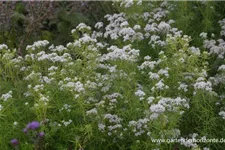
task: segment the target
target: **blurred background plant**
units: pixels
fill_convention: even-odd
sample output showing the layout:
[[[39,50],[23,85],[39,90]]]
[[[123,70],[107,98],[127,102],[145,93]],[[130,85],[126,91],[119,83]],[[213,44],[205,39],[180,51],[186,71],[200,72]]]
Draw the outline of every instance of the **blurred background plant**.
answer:
[[[18,55],[23,55],[24,53],[25,45],[31,44],[35,41],[40,40],[47,40],[54,44],[65,44],[72,40],[71,34],[71,30],[77,26],[81,21],[93,27],[97,21],[103,20],[105,14],[112,13],[116,11],[116,9],[112,7],[111,2],[74,2],[66,2],[47,1],[43,2],[39,1],[25,1],[27,2],[19,1],[10,2],[0,2],[0,43],[6,44],[11,48],[17,48]]]

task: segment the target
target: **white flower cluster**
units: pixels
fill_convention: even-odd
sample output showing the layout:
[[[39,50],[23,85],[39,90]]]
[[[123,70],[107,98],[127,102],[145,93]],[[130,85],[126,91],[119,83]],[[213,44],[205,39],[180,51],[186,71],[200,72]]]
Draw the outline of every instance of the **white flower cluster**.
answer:
[[[12,91],[9,91],[9,92],[1,95],[0,100],[1,102],[1,99],[4,103],[5,102],[12,98]],[[4,105],[0,103],[0,112],[4,107]]]
[[[61,121],[64,125],[66,127],[72,123],[73,121],[71,119],[67,121],[63,120]]]
[[[218,71],[225,71],[225,65],[221,65],[218,69]]]
[[[104,94],[103,99],[115,99],[121,97],[119,98],[123,98],[123,96],[119,93],[114,93],[109,95],[105,95]]]
[[[101,63],[102,62],[109,60],[119,60],[134,61],[132,62],[136,61],[139,55],[139,50],[133,49],[132,50],[131,45],[126,45],[128,46],[125,46],[121,49],[116,46],[112,46],[107,49],[109,52],[107,54],[103,54],[101,58],[100,59]]]
[[[32,71],[30,74],[25,77],[24,76],[24,80],[30,81],[33,80],[39,80],[40,81],[42,74],[39,72],[36,73],[35,71]]]
[[[219,21],[220,27],[221,25],[221,30],[220,34],[221,36],[225,36],[225,17],[224,19]]]
[[[224,120],[225,118],[225,111],[220,111],[219,114]]]
[[[122,127],[123,126],[119,123],[123,120],[116,115],[109,114],[105,114],[104,117],[104,119],[108,121],[110,124],[111,125],[106,125],[102,124],[102,123],[98,125],[100,131],[103,131],[107,129],[108,133],[107,132],[108,136],[110,136],[114,133],[117,134],[119,128],[120,130]]]
[[[109,15],[109,14],[104,17],[111,22],[107,25],[105,29],[107,31],[104,33],[104,37],[106,38],[109,37],[114,40],[120,38],[118,37],[122,37],[123,39],[123,41],[127,41],[134,42],[136,40],[143,40],[144,38],[143,34],[142,33],[138,31],[139,29],[140,31],[141,27],[140,25],[136,25],[132,28],[133,27],[129,27],[129,23],[128,22],[125,18],[125,14],[124,13],[120,13],[120,14]]]
[[[122,8],[123,4],[125,8],[127,8],[131,7],[134,3],[134,1],[132,0],[125,0],[121,2],[120,5]]]
[[[38,41],[33,43],[35,44],[31,45],[28,45],[26,48],[26,50],[29,50],[30,49],[34,51],[35,50],[38,48],[44,47],[48,45],[50,43],[46,40],[42,40],[44,41]]]
[[[150,107],[150,111],[154,113],[163,113],[165,111],[165,107],[163,105],[159,104],[152,104]]]
[[[222,59],[224,58],[225,50],[225,41],[222,39],[218,39],[217,41],[213,40],[204,40],[204,47],[208,49],[209,49],[210,53],[209,51],[209,54],[214,54],[218,56],[218,58],[222,58]]]
[[[225,42],[223,38],[219,38],[221,39],[215,40],[214,39],[208,40],[209,39],[204,40],[204,47],[208,49],[209,49],[211,55],[212,54],[217,55],[218,58],[222,58],[223,60],[225,53]],[[221,27],[221,33],[220,31],[221,36],[225,36],[225,19],[224,19],[220,21],[219,22],[219,23]]]
[[[93,108],[93,109],[86,111],[87,116],[88,115],[92,115],[90,114],[95,115],[98,113],[98,112],[96,108]]]
[[[194,140],[192,139],[187,140],[186,138],[181,137],[179,140],[181,145],[184,145],[185,147],[192,148],[197,148],[198,145],[192,141]]]
[[[45,102],[49,102],[49,96],[44,96],[44,95],[40,93],[39,95],[40,99],[38,100]]]
[[[160,80],[160,81],[155,84],[156,85],[152,87],[151,90],[152,91],[158,90],[162,90],[169,89],[169,86],[165,84],[163,79]]]
[[[171,28],[169,24],[163,21],[159,23],[161,24],[158,25],[158,30],[161,32],[163,32],[167,33],[170,29]]]
[[[184,90],[182,91],[187,92],[188,91],[187,87],[188,89],[188,85],[184,83],[178,82],[179,84],[178,90]]]
[[[67,48],[62,45],[56,46],[56,47],[53,45],[52,44],[49,48],[49,50],[51,50],[53,52],[63,52],[67,50]]]
[[[194,134],[190,134],[189,137],[190,138],[184,138],[182,136],[179,140],[181,145],[184,145],[185,147],[192,148],[198,148],[198,146],[196,142],[197,141],[199,141],[196,139],[204,140],[202,141],[206,140],[206,136],[198,137],[199,135],[196,133],[192,133]],[[205,147],[204,146],[203,150],[209,150],[209,148]]]
[[[97,88],[97,83],[95,82],[93,82],[89,80],[85,83],[84,87],[87,88],[88,88],[93,90]]]
[[[169,73],[168,72],[169,68],[167,66],[165,69],[161,69],[158,71],[158,75],[162,75],[166,77],[167,79],[169,77]]]
[[[19,56],[16,58],[11,59],[11,61],[10,61],[15,67],[16,68],[20,68],[20,65],[23,60],[23,57]]]
[[[104,99],[98,103],[100,104],[96,104],[98,105],[101,104],[99,105],[104,104],[108,104],[106,106],[108,110],[112,110],[117,107],[116,106],[116,105],[121,98],[123,98],[123,96],[119,93],[114,93],[109,95],[107,94],[102,97]]]
[[[61,63],[70,61],[71,59],[72,61],[71,55],[69,53],[65,53],[62,55],[61,56],[56,53],[53,53],[47,54],[43,51],[42,51],[38,53],[37,56],[37,60],[39,61],[43,61],[47,60],[53,62],[61,62]]]
[[[12,91],[9,91],[9,92],[1,95],[0,100],[7,101],[8,99],[12,98]]]
[[[120,118],[116,115],[108,114],[105,114],[104,117],[104,119],[106,119],[111,123],[119,123],[123,120]]]
[[[165,46],[167,42],[162,39],[161,34],[165,34],[170,33],[178,35],[182,34],[181,33],[177,28],[171,28],[170,24],[174,23],[174,20],[162,21],[163,17],[165,19],[169,12],[167,8],[171,9],[167,2],[165,2],[158,8],[153,8],[153,11],[149,12],[144,12],[143,15],[138,15],[134,13],[133,17],[137,19],[143,19],[143,21],[148,22],[143,28],[145,32],[146,33],[142,32],[141,33],[142,29],[141,25],[137,24],[132,27],[131,28],[130,24],[126,18],[127,17],[125,13],[114,14],[112,15],[108,14],[104,16],[109,22],[109,23],[105,28],[105,32],[103,33],[94,31],[94,37],[101,37],[102,34],[105,38],[109,37],[114,40],[115,40],[121,37],[123,38],[123,41],[128,41],[132,43],[135,41],[138,41],[146,39],[150,39],[149,43],[154,49],[156,45],[161,46]],[[126,1],[122,1],[121,6],[124,4],[128,7],[133,4],[133,0],[130,0]],[[98,28],[102,27],[102,23],[101,22],[96,24],[96,28]],[[139,1],[138,4],[141,4],[141,1]],[[151,5],[148,6],[152,7]]]
[[[140,89],[138,89],[135,93],[135,95],[139,97],[140,100],[143,100],[145,95],[146,95],[145,92],[144,92]]]
[[[147,69],[153,70],[156,66],[160,64],[161,60],[162,59],[158,59],[158,61],[151,61],[151,57],[147,55],[147,56],[144,57],[144,59],[145,61],[139,66],[138,67],[140,70]],[[154,76],[158,76],[154,73],[150,72],[149,73],[150,78],[158,78]]]
[[[210,81],[213,83],[213,86],[220,85],[218,84],[223,84],[225,81],[224,70],[225,72],[225,65],[221,65],[221,67],[220,65],[217,71],[217,73],[214,77],[210,77],[209,80]]]
[[[106,38],[110,36],[111,39],[115,39],[119,38],[118,32],[121,30],[120,24],[126,21],[125,17],[124,19],[125,15],[124,13],[119,13],[121,14],[117,14],[109,15],[110,14],[105,15],[105,18],[110,22],[105,28],[106,32],[105,30],[104,37]]]
[[[8,49],[8,46],[5,44],[0,44],[0,50],[4,49]]]
[[[19,125],[17,124],[19,123],[15,121],[13,124],[15,126]]]
[[[98,40],[94,39],[87,34],[84,34],[82,38],[78,38],[80,39],[78,41],[74,41],[80,43],[77,45],[81,44],[92,43],[96,43],[97,41]]]
[[[113,5],[114,5],[118,3],[120,7],[125,8],[126,9],[131,7],[136,4],[138,7],[138,5],[142,5],[142,0],[134,1],[136,0],[113,0],[112,3],[113,1]]]
[[[15,50],[11,51],[13,50],[6,50],[3,54],[2,56],[0,55],[3,60],[8,61],[6,62],[11,61],[9,62],[13,63],[13,58],[15,57]],[[16,60],[20,62],[20,59]],[[16,66],[17,64],[14,63]],[[14,61],[15,61],[15,60],[14,59]]]
[[[151,96],[147,98],[148,105],[149,104],[151,104],[155,99],[155,97]]]
[[[57,53],[53,52],[49,54],[45,54],[47,53],[44,51],[42,51],[36,54],[30,53],[32,54],[27,54],[25,57],[25,61],[32,61],[36,60],[41,62],[42,61],[60,62],[63,63],[63,62],[67,62],[71,60],[72,60],[71,55],[69,53],[65,53],[62,55],[58,55]]]
[[[143,34],[140,32],[135,32],[135,30],[130,27],[123,27],[118,33],[118,34],[121,38],[122,35],[123,39],[124,42],[129,40],[130,41],[132,42],[136,40],[143,40],[144,38]]]
[[[142,119],[137,120],[139,121],[129,121],[128,127],[131,127],[132,128],[132,132],[133,132],[135,136],[139,136],[145,133],[147,133],[146,132],[148,128],[148,125],[147,125],[150,120],[146,118]],[[150,133],[148,132],[147,132],[148,135]]]
[[[95,24],[95,28],[100,29],[102,26],[103,28],[103,22],[98,22]]]
[[[199,36],[204,39],[207,39],[207,33],[203,32],[202,33],[201,32]]]
[[[62,105],[64,106],[58,111],[63,111],[64,110],[68,112],[71,112],[71,105],[67,104]]]
[[[189,104],[187,100],[183,98],[177,97],[178,98],[161,97],[156,98],[160,100],[158,102],[157,104],[151,104],[154,99],[156,99],[153,97],[149,97],[148,99],[148,103],[152,105],[149,107],[151,108],[149,108],[152,113],[150,117],[151,119],[155,119],[158,118],[159,115],[167,111],[168,112],[177,112],[182,115],[183,113],[182,109],[184,108],[189,109]]]
[[[44,90],[44,84],[37,84],[35,85],[34,85],[33,89],[35,92],[39,92]],[[30,85],[27,86],[29,87],[27,88],[32,89],[32,86]]]
[[[67,83],[63,83],[63,81],[61,81],[59,82],[60,88],[60,90],[64,90],[67,89],[72,92],[79,92],[77,93],[81,92],[84,92],[85,89],[84,88],[83,82],[82,84],[80,81],[66,81],[65,79],[63,80]]]
[[[75,28],[77,29],[73,29],[71,32],[72,34],[76,32],[77,30],[80,31],[89,30],[90,32],[91,28],[92,27],[85,25],[87,24],[81,23]]]
[[[195,55],[199,56],[200,54],[200,49],[193,46],[188,49]]]
[[[171,111],[175,112],[180,110],[180,108],[184,108],[189,109],[190,105],[189,107],[189,103],[188,100],[185,99],[180,97],[174,98],[170,98],[166,97],[168,98],[161,97],[159,101],[158,100],[158,104],[160,104],[164,106],[167,110],[167,111]]]
[[[199,77],[194,85],[193,85],[195,90],[202,89],[200,90],[205,90],[211,92],[212,92],[212,83],[208,81],[204,81],[204,78],[200,77]]]
[[[99,122],[98,127],[99,131],[104,132],[105,131],[105,127],[106,127],[104,124],[100,123]]]

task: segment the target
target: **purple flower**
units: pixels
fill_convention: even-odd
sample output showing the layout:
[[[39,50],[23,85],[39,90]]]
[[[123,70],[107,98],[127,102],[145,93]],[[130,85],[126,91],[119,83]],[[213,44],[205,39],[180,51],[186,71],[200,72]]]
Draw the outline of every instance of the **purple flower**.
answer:
[[[13,139],[9,142],[13,145],[11,146],[15,146],[19,145],[19,141],[17,139]]]
[[[43,132],[41,132],[37,135],[39,135],[39,137],[44,137],[45,133]]]
[[[30,123],[25,127],[28,129],[34,130],[40,127],[40,123],[36,121],[34,121]]]
[[[28,132],[28,128],[24,128],[23,131],[25,133],[27,133]]]

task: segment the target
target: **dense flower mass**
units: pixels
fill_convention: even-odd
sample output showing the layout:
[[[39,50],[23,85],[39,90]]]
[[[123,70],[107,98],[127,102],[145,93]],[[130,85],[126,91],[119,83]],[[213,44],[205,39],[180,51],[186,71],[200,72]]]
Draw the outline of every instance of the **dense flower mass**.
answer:
[[[39,150],[43,145],[50,149],[103,149],[190,149],[208,149],[207,144],[191,141],[191,139],[204,138],[213,138],[222,136],[224,132],[224,127],[218,126],[225,121],[225,88],[225,64],[220,64],[213,70],[210,65],[211,61],[224,59],[224,41],[222,37],[217,40],[206,32],[198,34],[202,47],[192,44],[194,39],[176,27],[176,21],[170,18],[171,12],[178,6],[173,3],[165,2],[159,3],[126,0],[120,3],[121,7],[125,7],[124,12],[105,15],[106,21],[96,23],[93,28],[81,22],[71,33],[74,40],[67,45],[52,46],[48,40],[39,41],[27,46],[25,56],[17,56],[15,50],[11,50],[4,44],[0,45],[0,71],[1,75],[0,80],[0,119],[8,115],[20,117],[10,123],[6,122],[7,118],[3,119],[3,124],[13,124],[13,133],[19,136],[19,128],[29,119],[37,120],[28,123],[23,130],[25,136],[31,136],[30,141]],[[152,139],[172,139],[179,139],[177,143],[155,143]],[[221,29],[220,36],[224,36],[224,19],[219,22]],[[18,140],[14,139],[10,142],[13,146],[18,145]],[[33,147],[25,142],[22,145],[28,149]],[[216,127],[221,128],[221,133],[214,133]],[[131,10],[138,9],[137,13]],[[10,85],[9,87],[3,85]]]

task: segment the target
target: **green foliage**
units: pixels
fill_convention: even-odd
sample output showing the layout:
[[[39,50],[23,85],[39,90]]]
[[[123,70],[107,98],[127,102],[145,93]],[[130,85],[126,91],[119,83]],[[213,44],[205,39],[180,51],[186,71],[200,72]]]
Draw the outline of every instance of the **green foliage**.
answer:
[[[8,46],[0,44],[0,149],[44,150],[57,149],[64,150],[98,149],[121,150],[125,149],[140,150],[144,149],[165,150],[182,149],[204,150],[208,148],[213,149],[223,149],[223,143],[213,143],[181,141],[184,137],[188,139],[198,138],[216,139],[223,138],[225,133],[224,122],[225,117],[224,86],[224,78],[225,68],[223,58],[219,58],[219,53],[209,53],[213,50],[204,45],[211,37],[211,33],[215,33],[215,38],[221,37],[217,22],[222,19],[224,12],[222,3],[212,2],[143,2],[140,6],[138,1],[133,4],[124,2],[114,2],[111,9],[111,2],[93,2],[87,3],[93,8],[82,12],[72,10],[75,3],[65,2],[57,2],[51,7],[46,3],[37,3],[40,9],[35,7],[33,3],[16,2],[11,18],[13,23],[10,28],[2,30],[1,41],[7,42]],[[45,11],[32,14],[40,17],[37,21],[32,22],[29,10],[40,10],[54,7],[55,13]],[[37,121],[41,124],[37,129],[33,129],[27,124],[33,121]],[[176,139],[180,141],[174,142],[156,142],[157,139]],[[19,145],[15,146],[9,141],[14,138],[19,139]],[[203,32],[207,32],[210,36],[203,38],[198,36]],[[114,14],[105,16],[106,20],[101,17],[109,12]],[[39,132],[45,132],[44,138],[40,136]],[[211,64],[217,64],[214,70]],[[38,39],[42,40],[28,45]],[[102,21],[104,27],[96,27],[101,25]],[[101,23],[94,25],[97,20]],[[96,10],[98,15],[94,14]]]
[[[111,2],[96,3],[92,3],[86,2],[83,4],[80,2],[40,2],[38,1],[33,3],[31,2],[5,2],[1,7],[3,15],[7,17],[2,19],[1,27],[0,32],[0,43],[5,43],[11,48],[17,48],[20,55],[25,53],[25,49],[26,45],[31,44],[35,41],[40,40],[48,40],[52,43],[56,45],[60,44],[64,45],[72,40],[71,34],[71,30],[77,26],[81,22],[83,22],[92,26],[93,26],[95,22],[101,18],[108,12],[112,12],[113,8],[110,7]],[[91,12],[94,11],[95,13]]]

